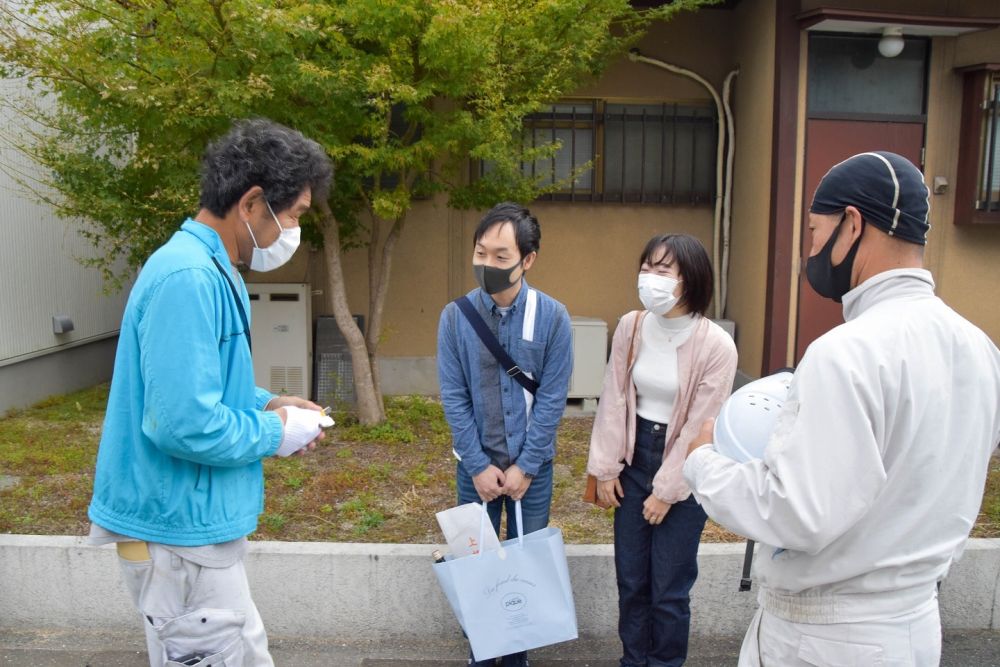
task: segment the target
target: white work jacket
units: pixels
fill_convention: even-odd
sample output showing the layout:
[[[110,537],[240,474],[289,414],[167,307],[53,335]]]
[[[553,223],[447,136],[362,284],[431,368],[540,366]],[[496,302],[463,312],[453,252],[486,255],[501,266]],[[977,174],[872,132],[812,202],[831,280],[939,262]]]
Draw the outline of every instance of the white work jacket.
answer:
[[[763,606],[789,620],[808,622],[853,622],[889,617],[918,606],[934,595],[934,584],[945,577],[952,562],[960,555],[980,508],[989,459],[1000,438],[1000,352],[986,335],[935,297],[932,275],[926,270],[900,269],[877,274],[844,296],[845,322],[812,343],[796,371],[790,393],[762,460],[739,464],[704,446],[690,454],[683,471],[695,495],[712,518],[730,530],[762,543],[755,564]]]

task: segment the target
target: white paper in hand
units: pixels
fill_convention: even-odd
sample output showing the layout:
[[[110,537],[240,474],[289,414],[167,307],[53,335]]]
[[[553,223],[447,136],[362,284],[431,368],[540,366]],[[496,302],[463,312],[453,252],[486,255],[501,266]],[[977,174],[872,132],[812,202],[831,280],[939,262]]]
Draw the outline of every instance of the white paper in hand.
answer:
[[[322,420],[332,420],[321,412],[292,406],[285,406],[286,416],[282,441],[276,453],[278,457],[286,457],[298,451],[316,439],[321,431]]]
[[[456,558],[478,553],[482,550],[494,550],[500,547],[499,539],[490,525],[484,532],[483,545],[479,544],[483,511],[482,503],[469,503],[436,513],[436,517],[447,542],[450,553]]]

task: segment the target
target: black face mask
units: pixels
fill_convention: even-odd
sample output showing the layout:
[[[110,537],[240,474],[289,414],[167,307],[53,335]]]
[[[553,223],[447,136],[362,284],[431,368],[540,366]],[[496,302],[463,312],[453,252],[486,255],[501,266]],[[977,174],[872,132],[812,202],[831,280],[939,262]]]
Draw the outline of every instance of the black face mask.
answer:
[[[806,272],[808,282],[819,295],[833,300],[838,303],[842,303],[842,298],[851,288],[851,279],[854,260],[863,234],[864,224],[862,220],[862,233],[854,243],[843,260],[838,265],[834,266],[831,259],[832,250],[839,236],[840,229],[846,218],[846,213],[841,219],[834,231],[819,253],[807,259]]]
[[[477,281],[481,288],[489,295],[493,295],[512,287],[514,283],[510,281],[512,273],[521,265],[520,261],[519,263],[507,269],[502,269],[482,264],[473,264],[474,273]]]

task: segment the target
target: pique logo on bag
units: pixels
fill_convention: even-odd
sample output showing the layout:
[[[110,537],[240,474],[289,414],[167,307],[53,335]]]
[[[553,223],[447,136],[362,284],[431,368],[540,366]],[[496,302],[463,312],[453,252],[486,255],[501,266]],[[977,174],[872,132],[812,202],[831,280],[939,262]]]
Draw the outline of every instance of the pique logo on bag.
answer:
[[[526,599],[521,593],[513,592],[506,595],[502,600],[503,608],[509,612],[517,612],[524,608],[526,604]]]

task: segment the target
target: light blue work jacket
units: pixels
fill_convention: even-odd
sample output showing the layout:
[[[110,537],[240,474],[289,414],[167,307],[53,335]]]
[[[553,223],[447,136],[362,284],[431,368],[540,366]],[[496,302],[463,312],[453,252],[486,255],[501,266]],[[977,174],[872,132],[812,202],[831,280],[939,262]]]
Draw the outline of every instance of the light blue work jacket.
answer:
[[[93,496],[88,513],[91,521],[110,531],[143,540],[173,545],[194,546],[225,542],[253,532],[263,507],[262,459],[276,452],[282,438],[282,423],[277,413],[261,411],[273,395],[255,386],[252,362],[248,344],[249,300],[244,282],[232,268],[222,241],[215,230],[189,219],[145,264],[131,292],[123,317],[106,416],[97,461]]]

